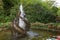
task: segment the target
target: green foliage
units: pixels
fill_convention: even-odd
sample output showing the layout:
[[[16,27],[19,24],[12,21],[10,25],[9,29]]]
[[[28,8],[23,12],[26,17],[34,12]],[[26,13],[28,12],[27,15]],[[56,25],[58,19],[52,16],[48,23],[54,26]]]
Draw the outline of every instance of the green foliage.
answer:
[[[1,10],[1,14],[2,13],[0,18],[2,19],[3,17],[4,22],[8,22],[13,20],[18,12],[19,8],[18,10],[19,6],[19,4],[21,4],[22,3],[24,7],[25,12],[27,15],[28,20],[31,22],[36,22],[36,21],[44,23],[53,22],[55,22],[55,18],[57,14],[58,9],[56,7],[52,7],[52,6],[54,2],[48,1],[50,2],[45,1],[47,2],[43,2],[40,0],[32,0],[34,1],[30,0],[3,0],[3,4],[4,12],[3,14]],[[2,20],[1,19],[1,21],[2,21]]]
[[[3,6],[1,6],[5,9],[4,10],[0,12],[1,16],[0,18],[4,20],[2,21],[1,19],[1,22],[5,21],[3,22],[8,22],[13,20],[17,12],[19,4],[19,0],[2,0],[3,4]]]
[[[60,9],[59,7],[57,12],[58,16],[60,16]]]
[[[2,0],[0,0],[0,23],[3,22],[4,18],[4,14],[2,13],[4,13],[3,6]]]
[[[42,5],[38,3],[34,4],[30,4],[28,5],[23,9],[25,9],[25,13],[26,13],[28,18],[30,22],[37,22],[35,21],[46,23],[51,22],[55,22],[55,19],[57,14],[55,12],[57,11],[53,11],[54,9],[51,11],[51,9],[48,9],[46,8]],[[53,14],[54,12],[54,16]],[[54,8],[54,7],[53,6],[53,8]]]

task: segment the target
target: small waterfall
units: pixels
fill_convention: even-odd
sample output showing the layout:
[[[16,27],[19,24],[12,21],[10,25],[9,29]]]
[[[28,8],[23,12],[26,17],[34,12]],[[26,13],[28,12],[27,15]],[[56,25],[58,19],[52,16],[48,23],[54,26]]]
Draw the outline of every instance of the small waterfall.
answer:
[[[39,34],[34,32],[30,30],[31,31],[27,31],[27,34],[29,38],[39,37],[38,36]],[[25,30],[26,25],[22,19],[20,17],[19,19],[19,26]],[[20,15],[21,17],[25,19],[27,17],[24,17],[25,15],[22,4],[21,4],[19,9],[20,9],[21,14]]]
[[[21,3],[19,10],[20,8],[20,17],[24,18],[23,19],[19,18],[19,26],[23,29],[25,30],[26,24],[26,23],[22,20],[26,18],[25,15],[22,4]]]
[[[20,9],[21,14],[19,15],[24,18],[25,14],[25,12],[24,12],[22,4],[21,4],[19,9]]]

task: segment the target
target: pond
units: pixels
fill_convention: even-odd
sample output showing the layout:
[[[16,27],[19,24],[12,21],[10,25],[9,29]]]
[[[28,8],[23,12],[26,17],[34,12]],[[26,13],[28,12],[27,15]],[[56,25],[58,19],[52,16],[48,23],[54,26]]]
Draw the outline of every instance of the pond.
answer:
[[[52,36],[57,35],[53,32],[54,33],[47,31],[37,30],[33,29],[32,31],[37,32],[40,36],[38,38],[34,38],[30,40],[46,40],[46,39],[51,37]],[[1,31],[0,34],[0,40],[11,40],[11,34],[10,30],[5,30],[7,31]],[[27,37],[25,38],[21,38],[17,40],[29,40]]]

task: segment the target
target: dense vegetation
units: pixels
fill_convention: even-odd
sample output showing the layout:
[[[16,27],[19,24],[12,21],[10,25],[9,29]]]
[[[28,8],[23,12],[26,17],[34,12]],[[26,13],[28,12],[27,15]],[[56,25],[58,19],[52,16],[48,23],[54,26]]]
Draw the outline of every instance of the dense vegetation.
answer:
[[[42,40],[42,39],[45,40],[46,38],[48,38],[48,37],[50,38],[50,35],[54,36],[52,34],[50,34],[50,32],[45,32],[45,29],[48,31],[51,30],[53,34],[58,35],[56,34],[57,32],[54,32],[54,30],[60,30],[60,23],[53,23],[53,22],[56,22],[56,20],[55,20],[57,16],[60,16],[60,8],[57,8],[58,7],[52,6],[54,4],[54,1],[48,1],[46,0],[46,1],[42,1],[42,0],[0,0],[0,27],[2,27],[2,29],[0,29],[0,32],[2,30],[2,33],[0,34],[0,37],[1,37],[0,39],[2,40],[9,40],[10,39],[10,36],[11,34],[10,34],[10,31],[8,30],[7,32],[6,29],[9,29],[10,26],[10,24],[9,24],[11,21],[14,20],[15,17],[16,17],[16,15],[18,13],[19,7],[21,3],[23,4],[24,10],[27,15],[26,16],[28,18],[29,22],[31,22],[31,28],[36,28],[36,29],[40,29],[40,30],[36,30],[42,36],[42,38],[39,37],[39,38],[36,39],[34,38],[32,40]],[[44,24],[44,23],[47,23],[47,24]],[[50,26],[52,24],[52,26]],[[3,32],[4,30],[5,32]],[[47,35],[47,33],[49,34]],[[36,22],[34,23],[34,22]],[[7,27],[5,28],[5,27]],[[41,29],[43,29],[41,30]],[[3,34],[1,35],[1,34]],[[5,36],[5,35],[7,35]],[[7,39],[7,38],[9,38]],[[1,25],[2,25],[2,26]],[[2,37],[1,36],[2,36]]]
[[[58,7],[52,6],[54,3],[55,2],[47,1],[43,2],[42,0],[33,0],[35,1],[30,0],[26,0],[22,1],[18,0],[1,0],[2,5],[1,3],[0,6],[1,4],[0,11],[0,22],[9,22],[13,20],[18,12],[19,8],[19,5],[22,3],[24,7],[25,12],[27,15],[28,20],[31,22],[36,22],[36,21],[44,23],[53,22],[55,22],[56,16],[58,16],[58,15],[60,12],[59,13],[60,9],[56,8]],[[2,6],[3,9],[1,9]]]

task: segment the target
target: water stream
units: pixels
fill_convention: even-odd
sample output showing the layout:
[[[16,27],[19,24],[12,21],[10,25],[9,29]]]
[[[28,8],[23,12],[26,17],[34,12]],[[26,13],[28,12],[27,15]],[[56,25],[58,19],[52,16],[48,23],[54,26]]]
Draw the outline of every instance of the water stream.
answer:
[[[19,18],[19,25],[22,29],[27,30],[25,28],[26,27],[26,23],[23,21],[27,19],[25,16],[27,15],[24,12],[22,4],[21,4],[19,9],[20,9],[20,17],[22,17],[23,19]],[[30,30],[30,31],[27,31],[26,33],[28,37],[31,39],[35,37],[38,37],[38,33],[36,33]],[[23,19],[25,19],[23,20]]]
[[[45,40],[50,37],[51,33],[51,32],[46,31],[36,30],[32,29],[32,31],[39,34],[39,37],[35,38],[37,37],[35,37],[31,39],[27,37],[23,38],[19,38],[16,40],[43,40],[44,39]],[[8,30],[4,31],[1,31],[0,34],[0,40],[11,40],[12,36],[11,38],[11,32]],[[54,35],[53,33],[52,35]],[[33,34],[32,33],[32,35],[33,35]]]

